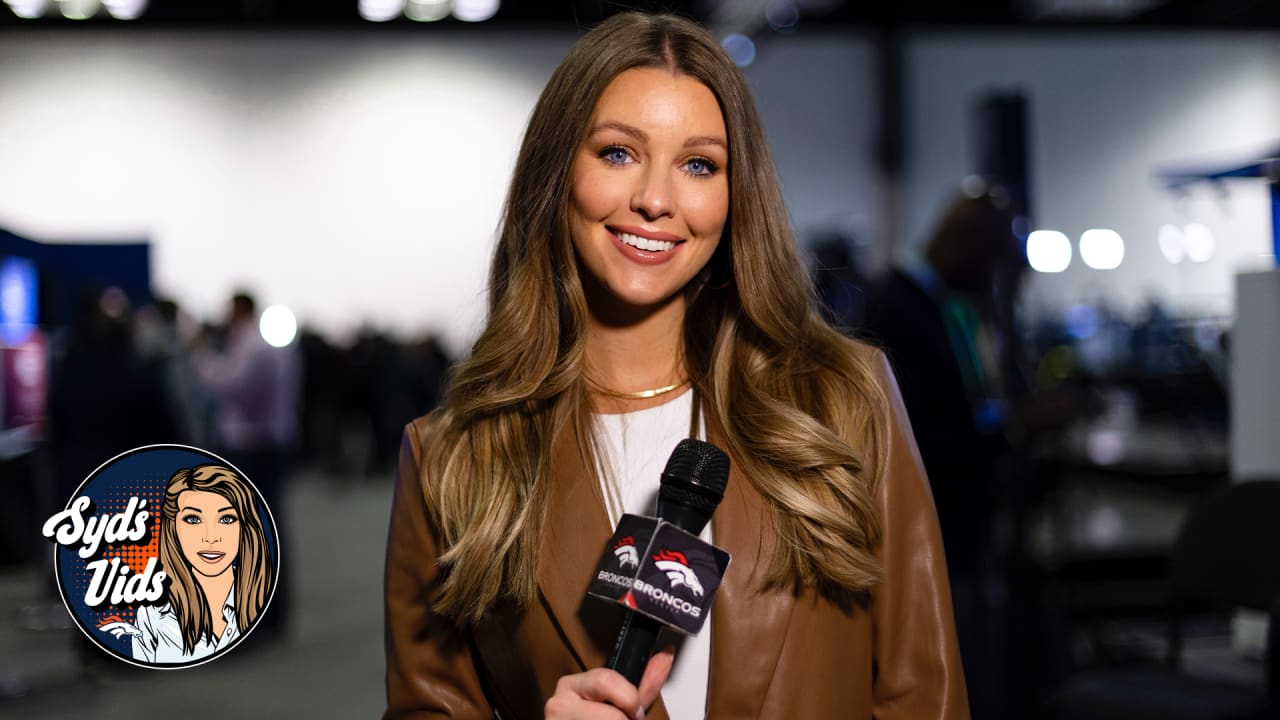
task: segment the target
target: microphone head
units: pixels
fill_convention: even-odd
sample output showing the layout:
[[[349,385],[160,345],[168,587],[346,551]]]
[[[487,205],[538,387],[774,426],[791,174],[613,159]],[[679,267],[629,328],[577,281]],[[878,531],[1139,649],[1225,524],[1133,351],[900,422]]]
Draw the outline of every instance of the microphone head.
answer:
[[[670,457],[661,477],[660,500],[683,505],[709,517],[723,497],[728,478],[730,463],[728,456],[719,448],[709,443],[691,438],[687,438],[680,441]]]

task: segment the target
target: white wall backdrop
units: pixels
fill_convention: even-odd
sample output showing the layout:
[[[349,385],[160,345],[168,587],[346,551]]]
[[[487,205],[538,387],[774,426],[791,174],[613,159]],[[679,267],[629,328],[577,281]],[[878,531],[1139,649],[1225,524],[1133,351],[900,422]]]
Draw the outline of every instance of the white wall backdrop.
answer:
[[[216,317],[233,288],[253,288],[264,302],[290,304],[303,322],[340,336],[366,323],[406,333],[437,329],[456,350],[466,346],[482,316],[485,271],[508,175],[525,121],[543,83],[572,41],[574,34],[312,33],[27,32],[0,37],[0,226],[47,242],[150,238],[155,288],[200,317]],[[1158,168],[1280,142],[1280,39],[1274,34],[1074,34],[916,33],[906,44],[907,155],[900,228],[883,228],[872,148],[876,119],[874,50],[865,35],[810,32],[764,42],[748,75],[768,132],[794,223],[803,241],[815,230],[841,225],[867,238],[901,237],[900,256],[923,237],[945,197],[972,168],[971,108],[981,91],[1021,86],[1031,98],[1033,212],[1038,226],[1061,230],[1074,240],[1088,227],[1110,227],[1126,238],[1126,261],[1115,272],[1090,271],[1076,258],[1065,274],[1036,277],[1029,289],[1036,305],[1053,307],[1098,298],[1128,309],[1157,294],[1177,308],[1202,313],[1230,313],[1235,271],[1271,264],[1267,199],[1261,184],[1231,183],[1225,196],[1203,187],[1179,202],[1154,179]],[[1209,263],[1169,265],[1155,245],[1160,224],[1206,223],[1217,236],[1218,252]]]
[[[1270,254],[1270,212],[1265,186],[1257,182],[1231,183],[1225,198],[1209,188],[1198,188],[1180,203],[1156,181],[1156,170],[1200,159],[1240,156],[1240,152],[1280,144],[1280,38],[1275,34],[1107,33],[1050,35],[924,33],[912,37],[907,48],[909,162],[906,175],[904,239],[910,248],[926,234],[940,206],[959,178],[973,171],[971,111],[980,92],[993,88],[1021,87],[1030,96],[1032,212],[1037,226],[1062,231],[1075,243],[1084,229],[1099,227],[1117,230],[1126,242],[1124,264],[1112,271],[1089,270],[1077,256],[1064,274],[1037,276],[1028,288],[1037,305],[1058,307],[1073,302],[1102,300],[1129,311],[1156,295],[1178,309],[1194,313],[1229,314],[1237,270],[1275,264]],[[1171,264],[1164,259],[1157,246],[1158,227],[1167,222],[1181,225],[1194,221],[1207,225],[1217,236],[1217,252],[1210,262]]]
[[[45,242],[150,238],[155,289],[201,317],[216,317],[233,288],[248,287],[265,303],[286,303],[303,321],[340,336],[366,323],[402,332],[439,330],[456,350],[466,346],[482,318],[485,274],[503,196],[524,124],[543,83],[576,36],[569,34],[476,34],[463,37],[433,33],[9,33],[0,40],[0,226]],[[799,229],[846,220],[874,225],[873,180],[863,138],[875,112],[865,101],[872,71],[865,43],[849,36],[821,36],[808,40],[784,38],[765,46],[748,74],[758,96]]]

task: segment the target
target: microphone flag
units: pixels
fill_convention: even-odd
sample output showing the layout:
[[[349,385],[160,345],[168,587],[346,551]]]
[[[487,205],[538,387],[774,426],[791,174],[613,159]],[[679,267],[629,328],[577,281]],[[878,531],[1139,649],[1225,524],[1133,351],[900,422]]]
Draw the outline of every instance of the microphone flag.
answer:
[[[730,560],[729,554],[677,526],[659,519],[624,513],[606,546],[596,574],[588,589],[589,595],[620,604],[686,634],[697,634],[702,627]]]

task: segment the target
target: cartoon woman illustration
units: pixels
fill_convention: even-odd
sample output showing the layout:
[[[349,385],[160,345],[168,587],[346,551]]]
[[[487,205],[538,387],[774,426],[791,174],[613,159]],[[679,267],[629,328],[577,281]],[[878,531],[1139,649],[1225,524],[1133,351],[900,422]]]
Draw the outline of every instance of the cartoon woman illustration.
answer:
[[[209,464],[176,471],[169,481],[164,494],[159,543],[160,562],[169,579],[166,604],[139,606],[136,626],[115,622],[101,628],[117,637],[124,633],[131,635],[133,659],[155,664],[181,664],[203,658],[233,645],[265,609],[274,580],[271,554],[249,485],[237,472],[225,466]]]

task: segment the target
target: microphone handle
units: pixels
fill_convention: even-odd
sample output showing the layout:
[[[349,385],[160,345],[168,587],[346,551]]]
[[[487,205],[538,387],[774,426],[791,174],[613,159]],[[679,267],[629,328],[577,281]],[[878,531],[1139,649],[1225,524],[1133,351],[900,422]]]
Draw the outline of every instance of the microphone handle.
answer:
[[[628,610],[612,655],[607,664],[608,668],[616,670],[638,688],[649,659],[653,652],[661,625],[658,621],[638,612]]]

